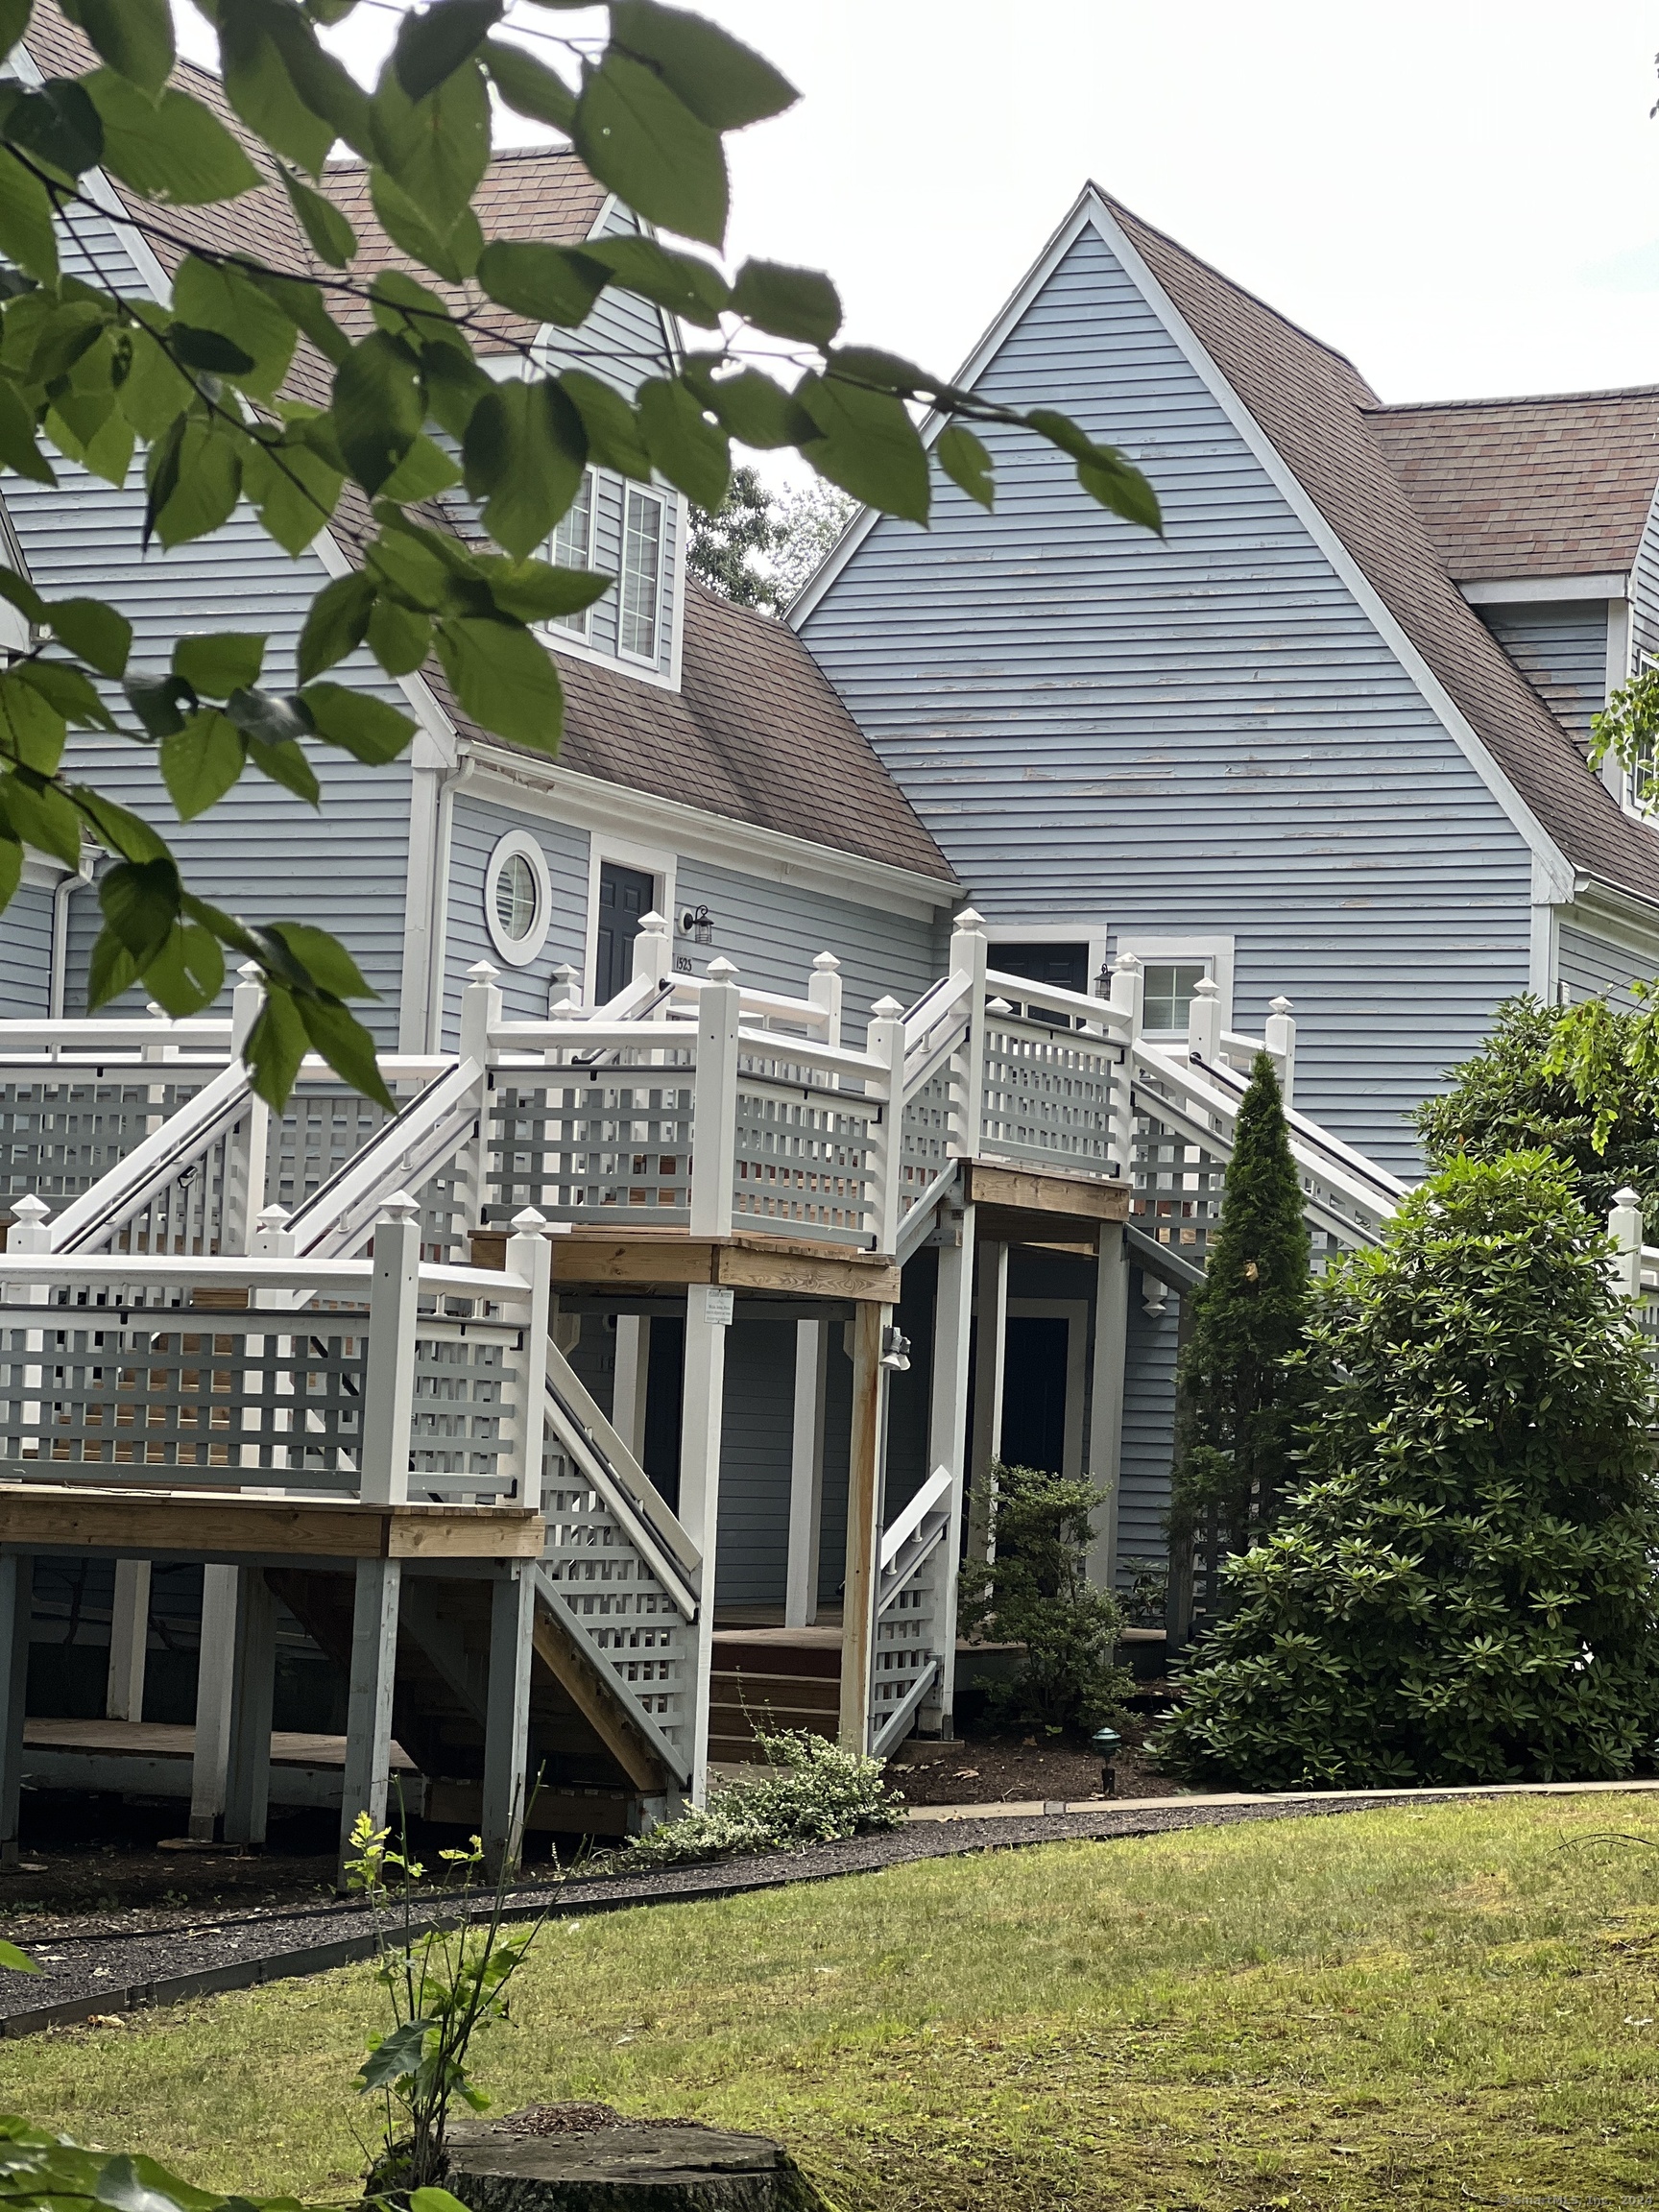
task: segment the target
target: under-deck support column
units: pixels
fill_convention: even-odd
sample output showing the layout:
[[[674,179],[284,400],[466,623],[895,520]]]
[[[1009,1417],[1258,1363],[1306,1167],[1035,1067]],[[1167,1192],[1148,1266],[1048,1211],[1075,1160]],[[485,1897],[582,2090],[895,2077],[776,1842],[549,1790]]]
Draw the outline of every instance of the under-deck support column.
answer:
[[[854,1326],[854,1370],[841,1655],[839,1741],[843,1747],[862,1752],[868,1750],[878,1608],[886,1375],[880,1363],[883,1334],[891,1320],[892,1307],[862,1301],[856,1306]]]
[[[950,1519],[938,1581],[938,1676],[919,1714],[921,1734],[951,1736],[957,1632],[957,1597],[968,1472],[968,1382],[972,1323],[975,1209],[970,1203],[957,1214],[944,1213],[941,1223],[948,1239],[939,1246],[934,1316],[927,1471],[943,1466],[950,1469]]]
[[[105,1716],[114,1720],[141,1722],[146,1682],[152,1564],[149,1559],[116,1561]]]
[[[684,1364],[679,1519],[701,1551],[702,1564],[692,1691],[691,1798],[704,1803],[707,1794],[717,1555],[719,1489],[726,1339],[733,1310],[733,1292],[700,1284],[687,1290]]]
[[[651,1322],[649,1316],[623,1313],[616,1315],[612,1425],[637,1462],[643,1463]]]
[[[1094,1481],[1109,1493],[1099,1512],[1088,1563],[1090,1582],[1108,1591],[1116,1587],[1118,1558],[1120,1462],[1124,1403],[1129,1279],[1126,1233],[1121,1224],[1102,1223],[1099,1230],[1091,1383],[1091,1404],[1087,1466]]]
[[[816,1620],[823,1495],[825,1410],[828,1370],[829,1328],[822,1319],[797,1322],[785,1601],[785,1626],[809,1625]]]
[[[356,1563],[346,1756],[343,1788],[341,1838],[342,1879],[350,1832],[358,1815],[366,1811],[374,1828],[386,1826],[401,1562],[388,1559],[364,1559]]]
[[[481,1829],[487,1869],[493,1877],[518,1867],[527,1808],[530,1688],[535,1617],[533,1574],[528,1563],[514,1563],[493,1583]]]
[[[34,1557],[11,1552],[0,1557],[0,1865],[15,1866],[19,1856],[20,1795],[24,1756],[24,1732],[33,1604]]]
[[[214,1840],[226,1801],[240,1572],[234,1565],[206,1565],[204,1572],[190,1809],[187,1833],[194,1841]]]
[[[239,1572],[235,1606],[234,1646],[225,1791],[224,1837],[228,1843],[262,1844],[266,1837],[270,1783],[272,1726],[276,1647],[276,1604],[263,1571],[252,1566]]]
[[[977,1246],[977,1298],[972,1449],[969,1478],[967,1555],[979,1562],[990,1559],[995,1543],[991,1467],[1000,1458],[1005,1374],[1008,1265],[1008,1244],[988,1239]]]

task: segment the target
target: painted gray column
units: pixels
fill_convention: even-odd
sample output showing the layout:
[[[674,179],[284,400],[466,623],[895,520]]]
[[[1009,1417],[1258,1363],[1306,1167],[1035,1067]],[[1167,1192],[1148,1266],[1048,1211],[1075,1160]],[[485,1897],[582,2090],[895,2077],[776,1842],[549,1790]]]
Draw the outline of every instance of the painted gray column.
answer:
[[[991,1468],[1001,1453],[1006,1341],[1008,1244],[986,1240],[976,1246],[977,1297],[973,1432],[968,1480],[968,1555],[976,1560],[988,1560],[993,1550]]]
[[[376,1829],[386,1824],[401,1562],[372,1558],[356,1564],[346,1758],[342,1798],[341,1853],[343,1862],[353,1823],[366,1811]]]
[[[276,1603],[262,1570],[252,1567],[240,1571],[236,1595],[235,1632],[225,1792],[224,1838],[228,1842],[262,1845],[266,1837],[270,1783],[272,1725],[276,1648]]]
[[[951,1736],[957,1632],[957,1595],[968,1477],[968,1378],[973,1318],[975,1209],[970,1204],[958,1214],[942,1217],[952,1238],[939,1246],[933,1337],[927,1470],[947,1466],[952,1474],[949,1524],[939,1582],[938,1646],[940,1671],[933,1691],[921,1708],[921,1733]]]
[[[679,1519],[701,1551],[702,1562],[692,1694],[691,1796],[695,1803],[706,1801],[709,1726],[726,1340],[733,1308],[732,1291],[693,1285],[686,1293]]]
[[[881,1500],[887,1398],[886,1372],[881,1365],[881,1343],[894,1310],[887,1306],[861,1302],[855,1309],[854,1327],[854,1368],[843,1603],[838,1739],[843,1748],[865,1753],[869,1748],[878,1591],[878,1559],[881,1530]]]
[[[33,1602],[34,1562],[32,1556],[10,1553],[0,1557],[0,1865],[15,1865],[19,1856],[20,1795],[24,1756],[24,1728]]]
[[[1109,1590],[1116,1586],[1118,1539],[1119,1500],[1130,1271],[1124,1228],[1118,1224],[1102,1224],[1099,1231],[1091,1384],[1091,1405],[1087,1467],[1094,1481],[1110,1492],[1098,1514],[1088,1565],[1090,1581]]]
[[[785,1597],[785,1626],[810,1625],[816,1619],[823,1498],[825,1408],[828,1371],[829,1325],[820,1319],[797,1322]]]
[[[529,1564],[514,1563],[493,1583],[481,1828],[487,1866],[493,1876],[517,1867],[520,1860],[529,1784],[527,1777],[530,1691],[534,1623],[534,1577]]]
[[[204,1566],[188,1834],[193,1840],[212,1841],[225,1808],[234,1665],[239,1570],[232,1565]]]
[[[116,1561],[105,1716],[118,1721],[141,1722],[146,1680],[152,1564],[149,1560],[120,1560]]]

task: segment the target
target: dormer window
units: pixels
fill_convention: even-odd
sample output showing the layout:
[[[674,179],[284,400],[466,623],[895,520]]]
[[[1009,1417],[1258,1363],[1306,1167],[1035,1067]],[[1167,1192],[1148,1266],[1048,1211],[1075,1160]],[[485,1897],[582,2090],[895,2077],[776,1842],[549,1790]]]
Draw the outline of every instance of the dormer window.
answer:
[[[619,650],[624,657],[655,664],[658,659],[662,554],[665,537],[663,501],[655,495],[630,485],[626,491],[619,607]]]
[[[557,566],[582,570],[592,568],[595,494],[594,471],[585,470],[577,495],[556,528],[551,546],[551,559]],[[558,626],[585,638],[589,634],[589,610],[553,618]]]

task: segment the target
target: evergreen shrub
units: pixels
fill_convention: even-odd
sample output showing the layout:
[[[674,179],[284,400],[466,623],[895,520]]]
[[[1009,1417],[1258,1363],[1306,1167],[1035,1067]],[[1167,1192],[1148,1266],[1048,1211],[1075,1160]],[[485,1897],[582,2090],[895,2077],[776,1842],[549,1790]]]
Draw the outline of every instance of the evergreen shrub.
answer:
[[[1450,1784],[1625,1776],[1649,1752],[1659,1721],[1658,1513],[1648,1369],[1604,1265],[1609,1249],[1561,1162],[1535,1152],[1486,1164],[1458,1159],[1405,1200],[1381,1248],[1351,1255],[1317,1286],[1305,1362],[1310,1397],[1298,1489],[1275,1533],[1226,1567],[1234,1609],[1203,1645],[1153,1750],[1193,1780],[1265,1787]]]

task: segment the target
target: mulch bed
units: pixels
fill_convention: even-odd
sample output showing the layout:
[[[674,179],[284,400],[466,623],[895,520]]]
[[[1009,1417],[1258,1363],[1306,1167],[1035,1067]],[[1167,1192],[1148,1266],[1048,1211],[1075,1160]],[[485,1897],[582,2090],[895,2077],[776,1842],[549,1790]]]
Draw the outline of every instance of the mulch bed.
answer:
[[[1046,1741],[1032,1736],[967,1738],[943,1744],[911,1739],[889,1761],[887,1779],[894,1791],[912,1806],[934,1806],[966,1803],[1067,1802],[1102,1794],[1102,1763],[1094,1752],[1067,1740]],[[1159,1770],[1141,1749],[1128,1743],[1115,1761],[1116,1795],[1126,1800],[1178,1794],[1184,1785]]]

